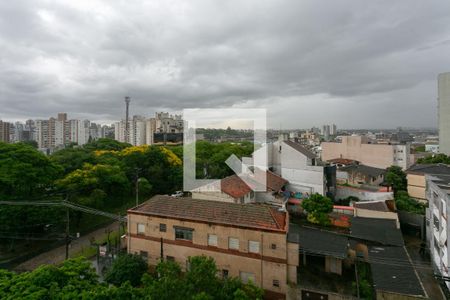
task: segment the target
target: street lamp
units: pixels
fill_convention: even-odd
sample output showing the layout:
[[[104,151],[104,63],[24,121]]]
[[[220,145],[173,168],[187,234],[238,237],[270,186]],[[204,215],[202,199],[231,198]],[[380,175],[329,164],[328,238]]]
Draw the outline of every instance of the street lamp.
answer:
[[[137,178],[136,183],[136,206],[140,205],[139,204],[139,183],[141,180],[141,178]]]
[[[135,179],[136,178],[135,188],[136,196],[136,206],[140,205],[139,204],[139,183],[140,179],[139,177],[139,173],[141,170],[141,168],[135,168],[136,175]]]

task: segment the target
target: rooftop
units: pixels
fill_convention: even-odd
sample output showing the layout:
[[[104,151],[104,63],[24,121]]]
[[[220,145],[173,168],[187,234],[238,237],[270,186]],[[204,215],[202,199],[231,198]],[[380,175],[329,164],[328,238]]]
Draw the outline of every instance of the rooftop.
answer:
[[[404,247],[369,247],[369,259],[371,266],[372,276],[375,289],[390,292],[401,294],[419,296],[426,296],[416,272],[413,267]]]
[[[355,202],[353,203],[353,207],[361,209],[365,209],[370,210],[384,212],[389,212],[391,211],[387,205],[385,200],[380,200],[382,201],[365,201]]]
[[[252,190],[239,176],[235,174],[227,177],[221,180],[221,191],[235,198],[239,198],[248,194]],[[270,171],[266,171],[266,182],[267,190],[278,191],[286,184],[288,183],[288,181],[276,174]],[[255,178],[248,177],[249,182],[253,182],[257,185],[260,178],[261,171],[255,170]]]
[[[355,238],[379,243],[384,245],[403,246],[404,244],[402,235],[400,231],[397,227],[395,220],[387,219],[369,218],[356,217],[352,219],[351,228],[350,226],[351,237]]]
[[[306,156],[307,158],[311,159],[315,159],[316,157],[316,155],[312,152],[300,144],[292,141],[284,141],[284,143]]]
[[[364,175],[375,177],[377,177],[386,173],[386,169],[377,168],[359,164],[351,164],[353,165],[348,165],[344,167],[339,168],[339,171],[351,172],[355,172],[360,173]]]
[[[436,175],[450,175],[450,166],[448,165],[443,164],[439,163],[440,164],[416,164],[410,167],[406,172],[406,173],[411,174],[416,174],[421,175],[425,174]]]
[[[322,255],[335,257],[345,259],[348,255],[348,239],[345,235],[312,227],[303,226],[291,223],[289,228],[288,241],[299,244],[299,248],[308,253],[320,254]]]
[[[332,159],[328,160],[329,163],[345,165],[358,164],[359,162],[355,160],[342,158],[334,158],[336,159]]]
[[[287,232],[287,217],[285,212],[281,212],[274,208],[265,205],[255,204],[240,204],[224,202],[205,200],[193,199],[189,197],[182,197],[178,198],[165,195],[156,195],[147,201],[136,207],[128,210],[128,214],[137,214],[177,219],[196,222],[201,222],[254,229],[269,231]]]

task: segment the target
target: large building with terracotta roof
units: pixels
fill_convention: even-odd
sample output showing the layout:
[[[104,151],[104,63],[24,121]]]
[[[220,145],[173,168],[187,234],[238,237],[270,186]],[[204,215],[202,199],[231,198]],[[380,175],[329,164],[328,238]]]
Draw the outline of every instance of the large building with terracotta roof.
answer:
[[[298,262],[298,245],[287,241],[289,218],[288,214],[269,206],[256,204],[249,205],[196,199],[185,197],[180,198],[158,195],[128,211],[128,252],[139,254],[147,260],[150,266],[154,266],[162,259],[177,261],[182,267],[186,267],[189,256],[205,255],[214,258],[221,276],[239,277],[244,281],[252,280],[256,285],[262,287],[270,299],[284,299],[287,292],[288,282],[297,283],[296,277]]]

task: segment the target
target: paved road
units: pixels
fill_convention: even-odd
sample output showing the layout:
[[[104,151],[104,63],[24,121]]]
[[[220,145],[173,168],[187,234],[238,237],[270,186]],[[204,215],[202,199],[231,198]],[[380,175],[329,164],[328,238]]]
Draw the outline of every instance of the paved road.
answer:
[[[24,271],[33,270],[39,266],[45,264],[57,264],[63,262],[65,259],[65,255],[66,247],[62,246],[41,254],[29,260],[22,263],[15,268],[15,270],[20,271]],[[79,253],[82,249],[91,246],[91,239],[99,240],[103,239],[107,234],[108,230],[111,231],[117,231],[119,226],[118,222],[114,222],[114,223],[94,231],[79,238],[73,241],[72,242],[69,249],[69,257],[74,254]]]
[[[404,235],[405,245],[413,263],[416,267],[417,272],[428,295],[429,299],[434,299],[438,300],[442,299],[445,300],[445,297],[442,292],[436,279],[434,278],[430,260],[427,258],[422,257],[419,253],[420,247],[421,242],[419,238],[408,235]],[[417,267],[419,266],[425,266],[423,267]]]

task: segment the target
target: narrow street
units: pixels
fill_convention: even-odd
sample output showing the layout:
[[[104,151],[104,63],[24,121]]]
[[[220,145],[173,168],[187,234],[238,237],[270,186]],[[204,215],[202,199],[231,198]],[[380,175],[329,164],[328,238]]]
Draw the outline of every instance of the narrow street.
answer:
[[[28,271],[33,270],[41,265],[46,264],[57,264],[62,262],[65,260],[66,248],[64,245],[41,254],[31,259],[20,264],[13,269],[19,271]],[[69,250],[69,257],[71,257],[75,254],[90,246],[93,239],[98,241],[106,236],[108,231],[117,231],[119,227],[119,222],[115,222],[107,226],[103,227],[72,241]]]
[[[432,268],[431,263],[428,257],[424,257],[420,255],[419,251],[421,242],[420,238],[414,236],[408,235],[404,235],[405,246],[412,261],[429,298],[429,299],[444,300],[446,299],[440,288],[438,281],[434,277]]]

